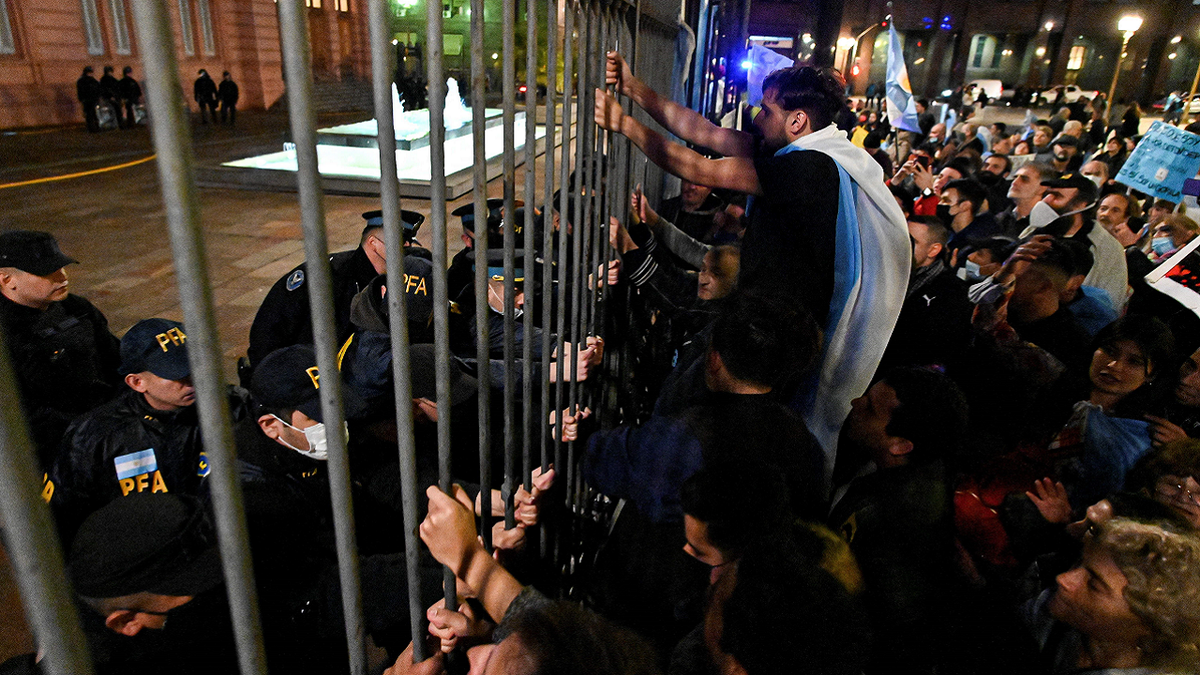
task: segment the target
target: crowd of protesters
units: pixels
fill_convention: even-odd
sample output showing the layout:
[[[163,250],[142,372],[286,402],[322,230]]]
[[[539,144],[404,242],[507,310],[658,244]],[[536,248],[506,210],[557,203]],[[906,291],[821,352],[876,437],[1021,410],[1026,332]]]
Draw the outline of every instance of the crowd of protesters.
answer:
[[[498,243],[525,226],[525,204],[509,215],[500,200],[458,210],[465,248],[445,271],[415,242],[422,216],[404,211],[404,279],[387,280],[381,211],[369,212],[358,248],[330,256],[339,374],[317,371],[304,264],[272,286],[251,328],[249,354],[228,393],[270,671],[343,672],[347,659],[327,462],[329,433],[347,438],[366,630],[397,674],[445,673],[463,650],[473,673],[768,674],[782,669],[815,673],[1195,673],[1200,662],[1200,316],[1146,275],[1169,264],[1181,286],[1194,285],[1194,256],[1178,262],[1199,228],[1184,206],[1131,191],[1115,178],[1138,139],[1136,126],[1103,124],[1103,102],[1084,101],[1019,127],[976,124],[968,107],[946,124],[919,103],[919,132],[893,132],[879,112],[847,109],[841,75],[801,65],[772,73],[747,130],[721,128],[649,88],[610,52],[607,83],[688,145],[671,142],[628,114],[611,93],[595,91],[595,122],[630,141],[682,183],[679,196],[656,205],[634,188],[626,219],[605,223],[616,261],[594,273],[541,279],[535,298],[521,292],[525,274],[538,275],[549,250],[517,251],[508,270]],[[98,672],[236,672],[233,634],[210,522],[207,477],[183,324],[159,318],[142,320],[117,341],[98,309],[67,291],[67,257],[45,232],[0,233],[0,312],[43,471],[43,496],[53,509]],[[604,381],[619,342],[636,390],[614,425],[584,406],[558,411],[527,429],[490,415],[493,463],[502,467],[506,436],[541,438],[543,425],[579,449],[578,466],[532,471],[521,490],[484,492],[477,455],[482,381],[497,412],[507,385]],[[406,307],[420,514],[420,589],[406,581],[388,288]],[[536,533],[560,511],[563,469],[620,506],[593,529],[586,575],[540,566]],[[569,251],[579,204],[605,197],[572,179],[553,203],[535,210],[536,241]],[[592,336],[526,331],[522,315],[573,314],[572,292],[600,293],[611,310]],[[434,276],[444,275],[450,291],[450,388],[438,391],[432,323]],[[318,396],[322,379],[342,377],[347,428],[326,430]],[[451,425],[453,488],[436,488],[438,424]],[[456,575],[462,602],[453,611],[439,600],[443,565]],[[409,595],[427,602],[428,635],[409,634]],[[528,341],[534,363],[505,358],[507,324],[518,354]],[[486,306],[479,306],[472,279],[485,266]],[[431,641],[434,657],[415,661],[413,639]],[[479,536],[478,517],[513,515]],[[33,671],[33,655],[7,666]]]

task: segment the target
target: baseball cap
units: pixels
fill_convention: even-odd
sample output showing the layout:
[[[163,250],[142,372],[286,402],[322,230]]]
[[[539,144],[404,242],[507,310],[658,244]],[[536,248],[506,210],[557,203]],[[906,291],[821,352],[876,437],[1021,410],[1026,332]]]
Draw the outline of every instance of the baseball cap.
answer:
[[[434,344],[415,344],[410,346],[410,374],[413,399],[422,398],[437,401],[436,380],[436,356]],[[477,390],[477,380],[467,374],[456,357],[451,357],[449,372],[449,379],[451,399],[450,404],[456,405],[469,399]]]
[[[258,403],[269,408],[298,410],[317,422],[323,422],[319,390],[321,378],[316,362],[315,353],[311,345],[293,345],[276,350],[263,359],[255,368],[250,383],[250,392]],[[350,387],[342,387],[344,415],[348,418],[356,417],[366,408],[362,400]]]
[[[1091,203],[1095,201],[1098,195],[1098,186],[1086,176],[1080,173],[1066,173],[1057,179],[1045,180],[1041,182],[1042,186],[1053,188],[1073,188],[1079,190],[1081,198],[1086,199],[1087,203]]]
[[[136,492],[111,502],[88,517],[78,531],[73,541],[69,558],[69,573],[76,592],[87,598],[115,598],[142,592],[173,596],[192,596],[222,584],[223,577],[215,535],[197,498],[172,493],[158,494]]]
[[[153,318],[140,321],[127,331],[121,340],[120,349],[121,360],[120,375],[149,371],[159,377],[169,380],[180,380],[191,374],[188,358],[187,337],[182,323],[162,318]]]
[[[407,210],[400,210],[400,217],[404,238],[407,241],[414,239],[418,230],[425,220],[425,216],[418,212]],[[370,230],[383,226],[383,210],[373,210],[361,214],[366,222],[361,236],[365,236]]]
[[[1079,147],[1078,139],[1073,136],[1066,134],[1061,134],[1052,141],[1051,145],[1060,145],[1064,147]]]
[[[403,260],[404,270],[404,280],[402,285],[389,285],[386,274],[375,277],[368,285],[353,298],[351,306],[351,318],[355,321],[361,310],[369,307],[369,311],[386,325],[389,319],[389,310],[385,289],[390,287],[395,288],[403,288],[406,313],[411,340],[417,335],[426,332],[432,321],[433,266],[427,259],[406,255]],[[361,307],[362,303],[367,303],[367,307]]]
[[[62,252],[55,238],[49,233],[37,231],[16,230],[0,233],[0,267],[14,267],[28,273],[40,276],[48,275],[70,264],[79,262]]]

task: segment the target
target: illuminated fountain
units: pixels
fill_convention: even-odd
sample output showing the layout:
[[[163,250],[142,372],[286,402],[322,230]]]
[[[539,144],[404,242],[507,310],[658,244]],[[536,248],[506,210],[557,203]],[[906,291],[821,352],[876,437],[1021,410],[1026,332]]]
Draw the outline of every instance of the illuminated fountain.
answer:
[[[427,109],[405,111],[394,82],[392,86],[393,106],[393,118],[397,150],[412,150],[429,146],[429,122]],[[375,119],[327,128],[318,129],[318,145],[377,148],[377,124]],[[443,120],[447,140],[472,134],[472,112],[465,104],[460,95],[457,81],[450,77],[447,81],[447,92]],[[502,111],[498,109],[485,109],[485,129],[502,124]]]
[[[317,130],[318,167],[326,190],[346,194],[378,194],[380,173],[376,119]],[[428,197],[431,168],[429,145],[429,111],[425,109],[405,111],[397,89],[393,83],[392,92],[398,178],[403,196]],[[286,142],[283,150],[224,163],[218,167],[200,168],[202,185],[294,190],[297,159],[294,145]],[[450,77],[447,81],[447,94],[444,115],[445,141],[443,145],[447,198],[456,198],[471,189],[471,171],[474,161],[472,112],[462,100],[456,80]],[[503,149],[503,122],[501,109],[485,109],[484,143],[489,175],[495,175]],[[517,111],[514,116],[516,150],[524,148],[525,111]],[[536,139],[544,138],[544,126],[537,126]],[[518,162],[523,160],[523,152],[517,152]]]

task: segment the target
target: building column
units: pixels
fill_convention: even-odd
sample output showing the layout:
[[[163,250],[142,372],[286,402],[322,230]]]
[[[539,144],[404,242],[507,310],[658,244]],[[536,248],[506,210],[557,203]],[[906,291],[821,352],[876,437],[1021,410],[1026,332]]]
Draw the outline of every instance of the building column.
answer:
[[[834,65],[834,60],[836,45],[844,11],[844,0],[818,0],[817,19],[813,34],[814,43],[813,60],[815,67],[830,67]]]

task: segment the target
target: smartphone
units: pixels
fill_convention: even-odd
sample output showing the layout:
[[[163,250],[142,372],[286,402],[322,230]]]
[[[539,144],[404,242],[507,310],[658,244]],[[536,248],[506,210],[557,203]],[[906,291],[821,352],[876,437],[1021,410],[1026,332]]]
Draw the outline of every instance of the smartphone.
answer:
[[[917,162],[927,169],[930,167],[931,160],[928,156],[922,155],[916,156]]]

